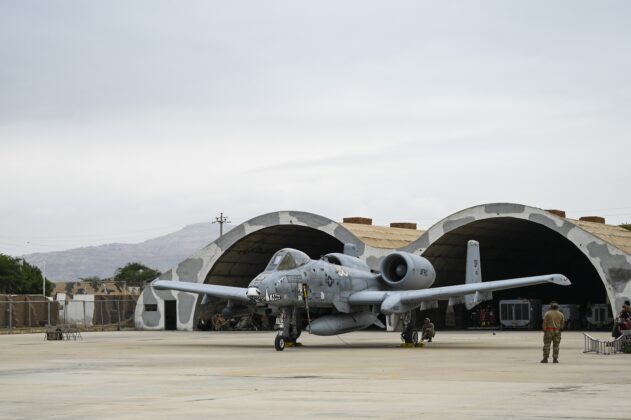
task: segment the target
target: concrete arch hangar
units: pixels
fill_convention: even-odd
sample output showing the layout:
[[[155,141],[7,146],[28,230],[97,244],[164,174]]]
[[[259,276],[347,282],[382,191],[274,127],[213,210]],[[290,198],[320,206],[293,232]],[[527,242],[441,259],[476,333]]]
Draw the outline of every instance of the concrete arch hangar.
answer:
[[[481,262],[483,282],[514,277],[522,277],[546,273],[558,273],[566,275],[572,282],[572,286],[562,288],[545,285],[494,292],[494,300],[516,298],[537,298],[546,303],[554,299],[563,303],[584,305],[610,302],[615,314],[620,308],[623,301],[631,297],[631,232],[620,227],[565,218],[549,211],[523,205],[506,203],[495,203],[468,208],[447,217],[434,225],[413,242],[400,250],[420,254],[432,262],[437,272],[436,280],[433,287],[462,283],[465,275],[466,242],[471,238],[480,242]]]
[[[280,249],[287,247],[298,249],[306,253],[314,260],[329,252],[342,252],[345,244],[350,243],[355,245],[358,256],[363,259],[382,255],[384,251],[368,246],[350,231],[340,224],[327,218],[306,212],[282,211],[256,217],[238,226],[162,275],[160,279],[244,287],[258,274],[263,271],[273,254]],[[136,306],[135,319],[136,327],[142,329],[167,329],[194,330],[201,315],[207,316],[216,309],[213,303],[201,305],[203,298],[195,294],[175,291],[159,291],[147,286],[140,297]]]
[[[304,212],[279,212],[262,215],[242,224],[162,275],[160,279],[246,287],[250,280],[262,271],[274,252],[285,247],[300,249],[314,259],[330,252],[341,252],[345,243],[354,244],[360,257],[373,269],[379,269],[381,258],[396,249],[422,255],[433,263],[437,274],[433,287],[463,283],[465,275],[466,242],[472,238],[480,242],[483,281],[559,272],[570,278],[574,285],[562,288],[544,285],[493,293],[494,300],[513,298],[537,298],[546,302],[552,299],[583,305],[610,302],[615,312],[624,300],[631,297],[631,232],[616,226],[568,219],[544,210],[519,204],[495,203],[471,207],[448,216],[425,231],[354,224],[341,224],[324,217]],[[202,305],[202,298],[186,292],[159,291],[146,287],[138,301],[135,318],[137,328],[195,330],[199,317],[208,318],[218,307],[212,303]],[[441,317],[445,314],[441,307],[436,316]],[[463,305],[455,305],[462,311]]]

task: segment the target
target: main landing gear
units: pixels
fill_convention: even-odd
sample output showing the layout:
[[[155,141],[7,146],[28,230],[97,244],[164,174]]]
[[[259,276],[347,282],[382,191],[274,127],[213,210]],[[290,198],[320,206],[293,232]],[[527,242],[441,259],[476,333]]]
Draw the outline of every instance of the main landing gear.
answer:
[[[401,340],[406,344],[411,344],[415,346],[418,345],[419,341],[419,333],[417,330],[413,329],[412,324],[405,329],[404,330],[401,335]]]
[[[299,327],[298,328],[299,313],[296,307],[292,308],[282,308],[280,314],[282,329],[275,338],[274,346],[277,351],[283,351],[285,347],[293,347],[302,345],[296,341],[302,333]]]
[[[419,345],[419,332],[415,329],[416,319],[416,315],[414,310],[403,318],[403,331],[401,335],[401,339],[405,346],[413,346],[415,347]]]

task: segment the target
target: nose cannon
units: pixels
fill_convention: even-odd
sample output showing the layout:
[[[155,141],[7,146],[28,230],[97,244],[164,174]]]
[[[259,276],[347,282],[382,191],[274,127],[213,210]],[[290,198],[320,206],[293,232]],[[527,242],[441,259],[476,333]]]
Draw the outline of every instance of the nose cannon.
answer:
[[[246,294],[247,297],[251,300],[256,301],[260,300],[260,299],[262,295],[261,291],[258,287],[250,285],[247,289]]]
[[[259,275],[250,283],[246,291],[246,296],[252,301],[256,303],[272,303],[270,302],[278,303],[281,299],[281,291],[279,285],[283,283],[283,277],[280,278],[273,274],[271,275]]]

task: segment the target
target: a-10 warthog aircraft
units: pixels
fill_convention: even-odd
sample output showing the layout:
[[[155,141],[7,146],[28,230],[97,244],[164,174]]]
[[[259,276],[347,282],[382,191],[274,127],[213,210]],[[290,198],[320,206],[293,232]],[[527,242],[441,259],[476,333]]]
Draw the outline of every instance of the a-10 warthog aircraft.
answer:
[[[306,313],[310,333],[317,335],[335,335],[363,329],[375,324],[384,326],[378,319],[379,314],[399,314],[404,322],[402,338],[406,343],[418,344],[418,334],[411,315],[418,308],[424,309],[428,303],[440,300],[463,298],[469,310],[482,301],[491,299],[491,291],[548,283],[567,286],[572,283],[562,274],[547,274],[539,276],[482,282],[479,244],[475,241],[468,241],[465,284],[431,288],[436,276],[434,268],[428,260],[420,256],[405,252],[392,252],[382,259],[380,273],[373,272],[366,263],[355,256],[353,245],[346,245],[344,253],[332,253],[325,255],[319,260],[312,260],[303,252],[289,248],[281,249],[274,254],[265,270],[253,279],[247,288],[162,280],[155,280],[152,284],[154,288],[191,292],[228,300],[228,308],[246,307],[256,313],[280,316],[281,329],[275,339],[275,350],[283,350],[286,343],[294,345],[301,333],[303,318]]]

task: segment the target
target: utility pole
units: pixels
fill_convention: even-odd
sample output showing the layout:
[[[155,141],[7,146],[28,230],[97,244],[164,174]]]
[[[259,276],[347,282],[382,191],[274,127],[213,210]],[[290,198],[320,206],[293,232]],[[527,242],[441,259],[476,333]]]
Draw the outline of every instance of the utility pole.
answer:
[[[43,280],[43,295],[46,296],[46,279],[45,275],[46,269],[46,263],[44,260],[43,265],[43,270],[42,274]]]
[[[223,215],[223,211],[222,213],[221,211],[220,216],[215,218],[215,221],[212,222],[213,224],[218,223],[220,226],[220,239],[223,235],[223,224],[226,223],[231,223],[228,219],[228,218]]]

